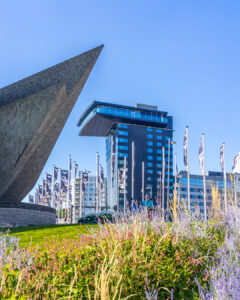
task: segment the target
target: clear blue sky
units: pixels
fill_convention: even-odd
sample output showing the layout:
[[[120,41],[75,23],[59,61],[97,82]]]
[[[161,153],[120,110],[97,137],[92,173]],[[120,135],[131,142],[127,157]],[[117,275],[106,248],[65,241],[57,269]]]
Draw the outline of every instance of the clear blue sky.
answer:
[[[156,105],[174,117],[174,139],[177,143],[174,150],[178,155],[179,170],[183,168],[183,152],[182,148],[185,126],[189,124],[190,172],[200,174],[198,151],[201,133],[205,132],[206,170],[220,170],[219,157],[219,149],[223,141],[226,143],[226,165],[227,171],[231,170],[234,155],[240,151],[239,117],[240,107],[240,2],[228,0],[196,1],[161,1],[123,0],[119,1],[41,0],[2,1],[0,3],[0,33],[1,38],[0,57],[0,88],[101,44],[105,46],[63,130],[47,162],[40,178],[44,177],[46,172],[52,172],[53,163],[62,168],[67,168],[69,154],[78,162],[81,169],[87,169],[95,172],[95,152],[99,151],[105,166],[105,141],[101,138],[78,137],[79,129],[76,125],[82,113],[94,99],[129,105],[134,105],[138,102]]]

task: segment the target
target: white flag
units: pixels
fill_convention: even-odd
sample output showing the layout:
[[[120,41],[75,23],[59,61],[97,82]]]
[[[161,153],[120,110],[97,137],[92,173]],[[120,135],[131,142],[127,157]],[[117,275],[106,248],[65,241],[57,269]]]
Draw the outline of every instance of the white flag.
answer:
[[[198,155],[199,153],[199,159],[201,171],[202,175],[204,175],[204,135],[202,135],[200,143],[199,151]]]
[[[184,164],[186,167],[187,172],[189,168],[188,153],[188,128],[187,126],[185,132],[184,136],[184,140],[183,144],[184,148]]]
[[[240,151],[234,158],[234,164],[233,162],[232,172],[235,173],[240,173]]]
[[[222,170],[223,174],[225,170],[224,169],[224,144],[223,144],[220,149],[220,163]]]

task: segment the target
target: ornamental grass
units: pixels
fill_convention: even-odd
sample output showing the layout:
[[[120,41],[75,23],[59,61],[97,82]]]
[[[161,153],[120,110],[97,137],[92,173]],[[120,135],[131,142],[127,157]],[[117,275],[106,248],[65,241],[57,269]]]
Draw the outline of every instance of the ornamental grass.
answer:
[[[99,224],[98,230],[90,228],[88,234],[79,234],[78,238],[65,238],[61,240],[54,237],[45,240],[40,249],[30,244],[26,249],[19,247],[17,239],[5,246],[1,254],[1,269],[0,296],[4,299],[100,299],[106,300],[123,299],[198,299],[210,294],[214,296],[214,283],[219,279],[213,276],[218,258],[226,242],[226,235],[230,236],[229,229],[229,219],[222,215],[216,216],[205,222],[197,215],[188,215],[184,209],[173,211],[174,217],[172,222],[165,222],[157,208],[150,220],[146,211],[119,216],[114,223]],[[2,235],[2,241],[9,240],[9,234]]]

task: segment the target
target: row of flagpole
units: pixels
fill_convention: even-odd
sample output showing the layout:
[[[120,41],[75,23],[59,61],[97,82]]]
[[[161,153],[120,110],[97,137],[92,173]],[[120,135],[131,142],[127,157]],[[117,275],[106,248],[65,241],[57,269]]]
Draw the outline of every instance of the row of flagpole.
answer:
[[[205,221],[207,218],[207,198],[206,183],[205,160],[205,135],[202,133],[201,137],[199,149],[198,154],[200,164],[201,174],[203,178],[203,195],[204,217]],[[183,147],[184,151],[184,164],[186,168],[187,176],[187,208],[189,212],[191,210],[190,187],[189,155],[189,128],[190,127],[186,126],[184,137]],[[224,208],[226,214],[228,210],[227,203],[227,180],[225,162],[225,143],[223,143],[220,149],[220,163],[223,174],[224,184]],[[162,212],[164,216],[165,210],[164,204],[165,194],[165,185],[164,187],[165,179],[165,147],[162,147],[162,172],[160,172],[161,194],[161,202]],[[131,197],[134,201],[134,183],[135,178],[134,174],[135,170],[135,149],[134,142],[132,142],[131,161],[132,168],[131,173],[132,176],[131,181]],[[169,139],[168,142],[168,164],[167,168],[168,172],[167,191],[167,210],[169,210],[169,195],[170,159],[170,144],[176,144]],[[232,173],[240,173],[240,152],[234,157],[234,163],[232,169]],[[120,181],[118,182],[124,183],[124,212],[126,205],[126,166],[124,162],[123,174],[125,174],[124,176],[120,176]],[[144,199],[144,181],[145,163],[143,160],[142,165],[142,202]],[[175,154],[175,188],[176,186],[178,172],[177,167],[177,159]],[[235,205],[236,203],[236,188],[234,182],[235,194]],[[119,188],[117,184],[117,190]],[[126,160],[126,157],[123,158]],[[179,194],[180,197],[180,191]]]
[[[199,158],[201,173],[203,177],[203,189],[204,209],[204,215],[205,221],[207,218],[207,206],[206,183],[205,160],[205,136],[206,135],[202,134],[200,142],[199,150],[198,154]],[[187,199],[188,203],[188,209],[190,212],[190,182],[189,163],[188,140],[188,127],[187,125],[185,132],[183,146],[184,144],[184,164],[186,168],[187,176],[187,187],[188,195]],[[224,207],[225,213],[226,215],[228,211],[227,196],[227,177],[225,163],[225,144],[224,142],[220,148],[220,163],[223,174],[224,186]],[[232,173],[240,173],[240,152],[234,157],[234,161],[232,169]],[[234,188],[235,194],[234,196],[235,200],[235,205],[237,205],[236,192],[235,179],[234,182]]]
[[[43,203],[58,209],[60,212],[63,202],[66,202],[66,217],[68,221],[70,218],[72,201],[71,184],[72,161],[69,155],[69,165],[68,170],[59,169],[54,165],[54,175],[52,180],[52,175],[46,173],[46,179],[43,179],[43,184],[38,186],[35,195],[35,203],[38,204]],[[116,174],[114,170],[117,165],[116,161],[118,157],[115,152],[116,152],[113,137],[111,135],[111,162],[110,187],[109,194],[111,199],[111,203],[113,203],[113,199],[116,195],[118,200],[117,205],[119,209],[119,187],[123,189],[124,200],[123,203],[123,210],[126,211],[127,203],[126,183],[127,163],[126,156],[124,159],[123,169]],[[204,219],[207,219],[207,206],[206,183],[205,160],[205,136],[202,134],[198,153],[201,171],[203,178]],[[101,196],[104,184],[104,175],[103,168],[99,162],[99,154],[96,152],[96,212],[101,211]],[[191,207],[190,194],[189,148],[189,127],[186,126],[183,145],[184,153],[184,164],[186,168],[187,176],[187,207],[190,212]],[[165,209],[164,205],[165,181],[165,148],[163,145],[162,150],[162,173],[160,170],[159,191],[163,216]],[[222,169],[224,180],[224,203],[225,211],[227,214],[227,186],[225,162],[225,145],[224,142],[220,149],[220,164]],[[81,186],[80,198],[79,217],[83,216],[84,194],[88,180],[88,174],[86,171],[81,173]],[[135,146],[133,141],[132,143],[131,162],[132,167],[131,172],[131,197],[134,201],[135,169]],[[168,164],[167,169],[168,173],[167,180],[167,209],[169,209],[170,167],[170,145],[175,143],[169,139],[168,142]],[[235,172],[240,173],[240,152],[234,157],[233,173]],[[145,163],[143,160],[142,165],[142,202],[144,199],[144,185]],[[178,174],[177,167],[177,160],[175,154],[175,188]],[[74,179],[76,179],[78,164],[74,161]],[[115,184],[116,191],[114,196],[113,186],[114,178],[118,181]],[[29,195],[29,201],[34,203],[33,196]],[[60,174],[60,183],[57,182],[58,176],[58,171]],[[53,192],[51,195],[51,188],[52,182],[53,180]],[[108,207],[110,203],[106,203],[106,208]]]
[[[72,162],[70,154],[69,156],[69,161],[68,170],[64,170],[59,168],[54,165],[53,168],[53,175],[46,173],[46,179],[42,179],[43,185],[39,184],[35,192],[35,202],[33,195],[29,195],[29,202],[42,205],[46,205],[58,209],[58,219],[60,219],[60,212],[63,208],[63,204],[65,203],[65,219],[67,222],[71,222],[72,210],[76,196],[72,194],[71,176],[72,172]],[[97,166],[96,171],[96,178],[95,182],[96,186],[96,198],[95,200],[96,212],[99,212],[101,209],[101,203],[102,196],[104,192],[104,171],[102,166],[99,162],[99,155],[97,152],[96,157],[96,162]],[[79,175],[81,178],[80,186],[79,217],[83,217],[84,201],[84,194],[89,180],[87,171],[83,172],[81,171]],[[74,184],[77,176],[78,164],[74,161]],[[61,175],[58,177],[59,173]],[[73,199],[73,195],[74,197],[74,202]]]

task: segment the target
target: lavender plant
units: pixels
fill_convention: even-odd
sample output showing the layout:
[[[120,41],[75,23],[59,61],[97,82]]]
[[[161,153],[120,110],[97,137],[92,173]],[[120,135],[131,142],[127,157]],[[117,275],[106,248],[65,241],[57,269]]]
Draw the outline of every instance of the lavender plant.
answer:
[[[208,299],[212,300],[219,299],[227,299],[236,300],[240,299],[240,231],[239,226],[240,214],[240,210],[236,208],[230,207],[228,213],[225,217],[225,237],[223,245],[220,247],[216,253],[214,265],[210,269],[209,273],[210,277],[209,286],[201,286],[197,280],[196,280],[199,290],[199,294],[202,299]]]

